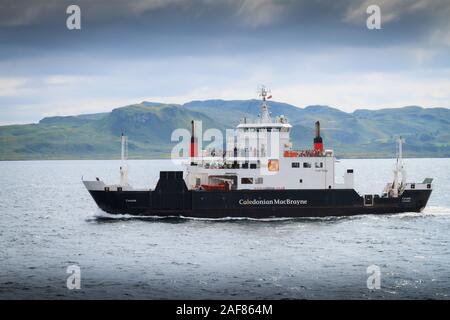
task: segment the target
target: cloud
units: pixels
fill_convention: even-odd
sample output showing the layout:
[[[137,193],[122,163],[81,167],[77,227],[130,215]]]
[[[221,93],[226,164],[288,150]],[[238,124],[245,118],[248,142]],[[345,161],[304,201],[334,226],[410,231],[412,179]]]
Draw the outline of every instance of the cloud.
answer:
[[[44,81],[44,83],[51,86],[56,85],[60,85],[58,86],[65,85],[75,85],[85,83],[88,81],[96,81],[99,79],[94,79],[91,77],[84,76],[68,75],[52,75],[47,77]]]
[[[132,19],[152,14],[168,8],[172,8],[171,14],[180,18],[184,17],[198,17],[198,13],[204,11],[213,18],[222,17],[226,20],[235,16],[242,19],[242,25],[256,26],[269,24],[281,16],[287,6],[278,1],[268,0],[146,0],[121,1],[99,0],[80,0],[76,1],[64,0],[39,0],[29,1],[3,0],[0,4],[0,26],[7,27],[14,27],[45,24],[51,21],[60,21],[66,17],[66,8],[73,3],[81,7],[83,23],[113,23],[121,20]],[[171,21],[172,25],[178,23],[176,18]]]
[[[441,38],[446,46],[450,37],[450,2],[446,0],[425,1],[421,0],[346,0],[329,2],[322,0],[138,0],[131,1],[79,0],[75,2],[81,7],[82,31],[77,33],[69,33],[65,26],[66,8],[73,0],[45,0],[26,1],[2,0],[0,4],[0,33],[3,37],[3,44],[10,44],[10,54],[24,55],[24,48],[46,50],[50,47],[59,49],[67,46],[96,46],[100,49],[110,50],[110,46],[120,46],[120,50],[138,46],[151,54],[165,49],[172,54],[189,50],[206,51],[221,49],[226,50],[240,46],[240,50],[265,49],[266,45],[300,47],[317,43],[322,46],[338,47],[342,45],[361,46],[387,46],[402,42],[417,43],[432,40],[438,45]],[[368,34],[366,28],[367,6],[374,3],[381,6],[383,32]],[[9,54],[3,50],[0,56]]]
[[[174,4],[182,4],[183,0],[144,0],[122,1],[98,0],[80,0],[76,1],[66,0],[35,0],[27,1],[3,0],[0,4],[0,26],[11,27],[41,24],[48,20],[60,20],[66,16],[66,9],[69,5],[74,4],[80,6],[83,15],[86,14],[90,17],[102,20],[104,19],[109,20],[121,15],[131,15],[140,14],[145,12],[162,8]]]
[[[0,78],[0,97],[3,96],[14,96],[19,94],[20,89],[24,87],[27,83],[27,79],[25,78],[16,78],[12,77],[14,78]]]
[[[216,98],[229,99],[254,99],[256,86],[263,83],[271,87],[275,98],[301,107],[311,104],[329,104],[349,111],[362,107],[392,107],[414,104],[449,107],[450,93],[447,79],[450,68],[450,1],[398,0],[361,1],[357,0],[328,1],[322,0],[137,0],[133,1],[77,0],[82,10],[82,29],[79,33],[65,29],[66,6],[74,2],[70,0],[37,0],[29,2],[4,0],[0,2],[0,122],[24,122],[37,121],[44,116],[108,111],[114,107],[146,100],[181,103],[191,100]],[[381,5],[384,24],[382,32],[370,32],[365,25],[367,4]]]
[[[0,78],[1,87],[7,95],[0,95],[1,123],[34,122],[45,116],[68,115],[109,111],[113,108],[146,100],[151,101],[180,104],[192,100],[217,99],[248,99],[257,98],[255,92],[258,84],[266,84],[271,88],[275,100],[293,104],[300,107],[315,104],[331,105],[346,111],[352,111],[357,108],[401,107],[407,105],[437,106],[448,107],[450,99],[450,82],[447,78],[450,68],[412,68],[413,65],[426,65],[429,58],[417,62],[416,53],[410,50],[400,51],[371,50],[354,52],[349,50],[305,54],[296,52],[272,52],[258,58],[268,63],[262,64],[251,55],[232,56],[186,57],[182,59],[175,57],[162,57],[150,60],[144,58],[128,60],[103,58],[100,68],[93,69],[93,65],[84,66],[85,70],[80,67],[84,60],[72,62],[78,73],[30,74],[30,78]],[[371,68],[361,69],[358,64],[366,65],[367,61],[357,57],[363,57],[369,53],[383,62],[393,55],[404,61],[410,60],[402,69],[394,70],[388,66],[375,65]],[[34,63],[44,68],[47,63],[51,63],[56,71],[60,65],[67,65],[67,60],[48,57],[42,60],[21,61],[22,68],[29,70]],[[93,62],[98,61],[97,57],[91,57]]]
[[[362,73],[360,74],[348,74],[337,76],[323,76],[320,83],[305,82],[286,86],[281,88],[274,93],[275,97],[279,94],[284,100],[301,106],[312,105],[329,105],[337,107],[345,111],[351,111],[362,108],[371,109],[376,109],[390,107],[400,107],[412,105],[417,105],[425,107],[447,107],[450,100],[450,80],[443,78],[432,79],[413,73],[403,73],[399,74],[387,73]]]
[[[163,94],[153,91],[146,93],[145,90],[140,91],[140,95],[121,95],[116,93],[93,95],[77,95],[76,85],[70,86],[65,89],[56,89],[58,84],[46,87],[37,87],[29,91],[27,100],[21,103],[0,108],[0,125],[35,122],[46,116],[67,115],[76,115],[86,113],[107,112],[117,107],[147,101],[181,104],[193,100],[218,99],[251,99],[256,98],[256,83],[267,83],[271,88],[275,101],[285,102],[300,107],[311,105],[330,105],[348,112],[363,108],[368,109],[376,109],[388,107],[401,107],[411,105],[418,105],[426,107],[447,107],[450,100],[450,81],[444,75],[430,78],[423,74],[411,73],[370,73],[331,75],[321,74],[318,80],[312,81],[303,79],[296,73],[297,82],[287,81],[283,82],[267,73],[267,77],[251,75],[252,81],[247,78],[234,81],[225,86],[212,83],[205,83],[201,86],[187,87],[172,92],[168,91]],[[94,88],[103,91],[117,86],[113,78],[105,78],[102,86]],[[450,72],[444,69],[443,74]],[[147,84],[151,88],[152,83]]]
[[[242,18],[244,24],[247,24],[253,27],[263,26],[272,24],[280,19],[287,12],[285,11],[289,9],[288,2],[284,2],[269,0],[244,0],[242,1],[235,1],[238,8],[236,15]]]
[[[304,20],[318,24],[327,23],[329,19],[335,16],[337,21],[340,16],[342,21],[352,24],[360,24],[367,19],[366,9],[370,5],[375,4],[381,6],[382,22],[387,23],[402,20],[406,23],[408,18],[419,15],[430,23],[437,18],[446,22],[450,13],[450,2],[446,0],[344,0],[337,2],[326,2],[322,0],[162,0],[144,0],[122,1],[98,0],[35,0],[29,1],[1,0],[0,5],[0,26],[16,26],[44,24],[51,20],[59,21],[65,17],[67,6],[75,3],[81,7],[83,16],[91,22],[100,21],[107,23],[113,23],[128,18],[134,19],[139,16],[170,9],[172,16],[185,17],[198,17],[198,12],[204,12],[203,18],[210,23],[208,16],[216,21],[221,20],[254,27],[286,22],[291,24],[302,25]],[[178,20],[173,20],[169,23],[176,24]]]
[[[61,7],[61,6],[64,1],[50,0],[44,1],[36,0],[26,1],[2,0],[0,3],[0,27],[12,27],[10,28],[32,25],[42,24],[48,18],[56,15]]]
[[[370,0],[366,0],[358,3],[353,3],[348,6],[345,16],[343,20],[349,23],[360,24],[366,20],[368,16],[366,12],[367,8],[371,5],[378,5],[381,10],[381,20],[383,24],[388,23],[398,18],[411,4],[406,1],[386,0],[380,0],[374,1]]]
[[[349,1],[344,16],[343,21],[354,24],[359,24],[367,19],[368,16],[366,12],[367,8],[371,5],[378,5],[381,10],[381,17],[382,25],[403,20],[405,24],[409,23],[411,24],[417,21],[410,19],[414,16],[420,16],[422,21],[421,22],[428,21],[432,26],[437,20],[448,27],[448,14],[450,14],[450,1],[446,0],[374,0],[366,0],[362,1]]]

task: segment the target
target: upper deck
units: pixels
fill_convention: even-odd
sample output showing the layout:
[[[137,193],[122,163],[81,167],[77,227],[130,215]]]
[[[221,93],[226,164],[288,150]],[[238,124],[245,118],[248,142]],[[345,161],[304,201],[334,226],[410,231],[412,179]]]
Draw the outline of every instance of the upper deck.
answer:
[[[267,92],[263,89],[260,95],[262,96],[261,113],[255,121],[244,117],[238,125],[232,137],[227,136],[226,146],[224,150],[212,148],[190,152],[196,157],[191,157],[191,161],[188,167],[187,181],[190,188],[208,188],[212,190],[220,187],[234,189],[266,189],[270,188],[287,189],[330,189],[335,187],[334,178],[334,155],[332,150],[323,150],[322,140],[316,122],[316,135],[313,149],[293,150],[290,135],[292,126],[284,115],[277,116],[272,119],[266,100]],[[195,143],[190,146],[197,147]]]

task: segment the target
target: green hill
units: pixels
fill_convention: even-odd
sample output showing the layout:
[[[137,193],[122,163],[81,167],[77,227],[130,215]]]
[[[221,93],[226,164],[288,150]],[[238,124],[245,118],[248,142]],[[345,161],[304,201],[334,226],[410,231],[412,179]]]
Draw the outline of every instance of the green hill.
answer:
[[[118,158],[120,154],[120,133],[125,132],[129,138],[129,158],[148,158],[167,157],[175,143],[170,141],[172,131],[178,128],[190,128],[191,119],[202,120],[204,128],[217,128],[221,130],[235,127],[242,118],[255,119],[259,111],[260,102],[256,100],[208,100],[206,101],[193,101],[182,105],[145,102],[115,109],[110,112],[75,116],[53,117],[44,118],[38,124],[0,126],[0,160],[45,159],[105,159]],[[375,110],[357,110],[352,113],[347,113],[328,106],[311,106],[300,108],[284,103],[270,102],[270,110],[273,115],[286,115],[294,128],[291,135],[295,148],[306,148],[312,145],[314,121],[321,120],[322,134],[326,148],[333,148],[339,157],[391,157],[395,150],[394,139],[400,135],[406,138],[405,155],[411,157],[450,157],[450,110],[445,108],[432,108],[410,107]]]

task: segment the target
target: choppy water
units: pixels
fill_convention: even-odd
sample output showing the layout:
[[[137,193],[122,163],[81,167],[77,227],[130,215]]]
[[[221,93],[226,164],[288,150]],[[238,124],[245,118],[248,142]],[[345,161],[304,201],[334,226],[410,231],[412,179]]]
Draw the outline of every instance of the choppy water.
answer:
[[[426,176],[435,177],[434,190],[427,207],[423,213],[345,218],[259,221],[242,219],[217,221],[197,219],[114,218],[99,211],[80,181],[82,174],[87,178],[98,176],[113,182],[118,178],[118,161],[48,161],[0,162],[1,177],[0,200],[0,298],[170,298],[219,299],[360,298],[367,299],[388,298],[421,298],[448,299],[450,294],[450,159],[406,159],[409,180],[421,181]],[[341,176],[346,168],[354,167],[357,189],[363,193],[380,192],[392,175],[393,160],[340,160],[337,176]],[[153,186],[157,181],[159,170],[176,169],[170,161],[154,160],[150,161],[130,161],[130,179],[134,186]],[[68,265],[78,265],[81,270],[81,290],[69,290],[66,286]],[[379,265],[381,273],[381,289],[367,290],[368,265]]]

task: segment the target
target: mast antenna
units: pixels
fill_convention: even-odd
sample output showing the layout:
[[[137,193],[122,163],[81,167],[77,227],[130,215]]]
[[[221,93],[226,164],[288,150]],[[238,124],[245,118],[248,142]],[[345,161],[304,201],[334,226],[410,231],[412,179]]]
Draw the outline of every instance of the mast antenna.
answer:
[[[120,177],[120,184],[123,186],[128,184],[128,166],[126,162],[128,158],[128,138],[122,132],[121,139],[121,156]]]
[[[270,89],[266,88],[266,86],[262,85],[258,87],[258,94],[262,99],[261,110],[260,119],[261,123],[271,123],[272,121],[268,107],[266,100],[271,98],[270,91],[271,93]]]
[[[397,143],[397,155],[396,164],[394,170],[394,178],[393,187],[394,197],[397,197],[399,195],[399,191],[403,188],[406,182],[406,171],[404,167],[403,160],[403,144],[406,140],[400,136],[396,141]],[[401,176],[401,180],[400,185],[398,179],[399,173]]]

